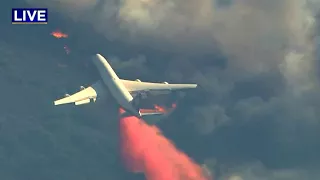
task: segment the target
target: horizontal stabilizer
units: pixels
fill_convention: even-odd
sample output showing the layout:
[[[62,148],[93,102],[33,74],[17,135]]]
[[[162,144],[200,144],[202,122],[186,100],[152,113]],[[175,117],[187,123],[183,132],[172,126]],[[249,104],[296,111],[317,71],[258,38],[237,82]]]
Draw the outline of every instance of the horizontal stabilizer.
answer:
[[[157,112],[155,111],[151,112],[153,111],[145,112],[140,111],[140,115],[142,116],[155,115],[159,115],[166,114],[163,112]]]

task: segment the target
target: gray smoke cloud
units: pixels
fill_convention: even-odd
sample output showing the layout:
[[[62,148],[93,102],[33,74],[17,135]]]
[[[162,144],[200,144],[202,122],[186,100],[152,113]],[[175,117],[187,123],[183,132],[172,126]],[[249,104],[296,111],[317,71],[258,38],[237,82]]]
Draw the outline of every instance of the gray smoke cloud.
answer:
[[[221,48],[232,61],[228,66],[230,71],[240,71],[236,76],[249,76],[253,73],[269,72],[272,68],[278,68],[282,64],[283,72],[292,79],[292,73],[296,75],[295,81],[302,78],[299,72],[292,72],[300,61],[292,59],[302,59],[297,55],[287,53],[297,49],[308,50],[310,25],[314,21],[306,8],[307,2],[299,0],[269,1],[249,0],[235,1],[227,7],[220,8],[216,1],[208,0],[193,1],[171,0],[117,0],[103,0],[97,1],[85,0],[81,1],[71,0],[64,1],[54,0],[43,1],[33,0],[28,0],[29,3],[50,7],[54,10],[63,13],[75,20],[90,23],[101,33],[111,40],[119,39],[129,43],[142,43],[169,51],[191,54],[213,53],[217,47]],[[304,67],[299,71],[309,71],[309,64]]]
[[[187,81],[194,81],[203,87],[203,95],[206,99],[206,103],[198,105],[190,111],[190,115],[187,121],[194,125],[194,130],[200,135],[209,135],[218,127],[235,123],[247,123],[261,121],[268,121],[272,132],[266,136],[278,145],[279,149],[287,151],[304,146],[316,146],[320,144],[314,140],[319,136],[319,110],[320,106],[319,102],[318,55],[318,33],[316,16],[320,4],[320,0],[240,0],[224,5],[227,1],[197,0],[80,0],[40,0],[26,0],[32,4],[47,6],[57,12],[61,13],[77,22],[84,22],[94,27],[97,32],[103,34],[109,41],[121,41],[129,44],[150,47],[176,55],[170,61],[164,73],[166,77],[178,82]],[[261,175],[255,175],[250,169],[261,165],[254,164],[234,170],[240,172],[238,179],[268,179],[272,180],[283,179],[316,179],[319,175],[310,175],[307,170],[290,170],[283,172],[277,172],[266,170]],[[146,70],[145,61],[152,61],[152,57],[142,57],[119,66],[133,65]],[[227,64],[225,68],[220,68],[210,63],[214,61],[217,53],[223,54]],[[209,65],[203,65],[203,61],[208,61]],[[120,62],[115,58],[114,63]]]
[[[319,177],[319,173],[316,171],[309,172],[302,170],[297,169],[293,170],[269,170],[265,168],[263,164],[259,163],[248,163],[250,164],[246,164],[239,167],[232,168],[227,171],[229,171],[231,175],[227,175],[220,178],[218,179],[224,180],[222,179],[231,180],[282,180],[296,180],[307,179],[311,179]]]

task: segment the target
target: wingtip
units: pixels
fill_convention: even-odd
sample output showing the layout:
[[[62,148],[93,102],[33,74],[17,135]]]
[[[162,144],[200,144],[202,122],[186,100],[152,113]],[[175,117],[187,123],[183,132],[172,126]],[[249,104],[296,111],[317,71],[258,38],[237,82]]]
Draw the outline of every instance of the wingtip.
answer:
[[[97,54],[92,55],[92,57],[91,57],[93,60],[98,58],[101,57],[101,54],[97,53]]]
[[[103,58],[103,56],[99,53],[98,53],[94,55],[94,57],[99,58]]]
[[[58,103],[58,101],[54,101],[53,104],[55,106],[60,105],[62,103]]]

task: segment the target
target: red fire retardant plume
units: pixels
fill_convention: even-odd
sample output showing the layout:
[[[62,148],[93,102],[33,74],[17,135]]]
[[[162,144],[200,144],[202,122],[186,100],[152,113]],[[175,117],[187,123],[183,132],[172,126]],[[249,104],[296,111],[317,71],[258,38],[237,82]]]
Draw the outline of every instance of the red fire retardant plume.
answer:
[[[121,151],[124,163],[128,170],[134,172],[143,172],[147,180],[210,180],[213,178],[210,178],[203,173],[202,168],[193,162],[188,156],[176,149],[172,143],[162,135],[159,129],[155,126],[147,125],[144,121],[132,116],[122,117],[120,119]]]

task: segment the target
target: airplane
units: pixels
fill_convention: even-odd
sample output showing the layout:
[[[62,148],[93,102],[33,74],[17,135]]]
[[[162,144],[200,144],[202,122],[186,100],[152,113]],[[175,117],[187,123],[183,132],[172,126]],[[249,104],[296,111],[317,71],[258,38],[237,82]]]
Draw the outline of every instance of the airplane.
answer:
[[[173,91],[179,90],[192,89],[197,87],[197,84],[170,84],[166,82],[161,83],[143,82],[137,78],[135,81],[122,79],[119,78],[106,59],[100,54],[96,54],[92,59],[95,66],[96,66],[101,77],[101,79],[92,85],[88,87],[80,86],[80,91],[72,95],[66,94],[65,97],[54,101],[54,105],[59,105],[73,103],[76,105],[88,104],[92,101],[95,102],[99,96],[109,90],[110,94],[114,97],[119,106],[132,115],[139,117],[150,115],[157,115],[165,113],[156,109],[147,111],[143,111],[139,107],[139,101],[148,97],[148,95],[167,94]]]

